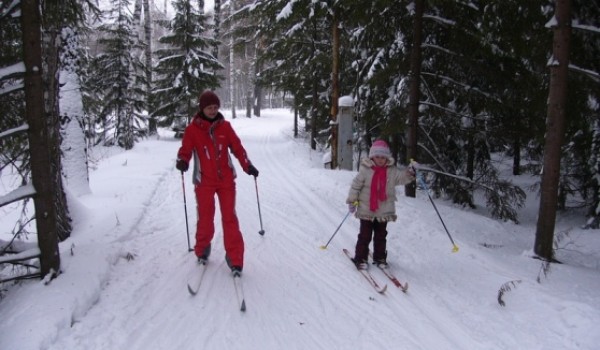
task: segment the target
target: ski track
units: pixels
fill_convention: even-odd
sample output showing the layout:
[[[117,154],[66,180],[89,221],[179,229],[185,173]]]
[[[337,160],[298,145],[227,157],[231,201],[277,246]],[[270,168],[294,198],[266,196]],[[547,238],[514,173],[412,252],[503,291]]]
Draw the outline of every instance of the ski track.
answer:
[[[307,149],[292,137],[291,119],[266,115],[260,118],[235,120],[234,126],[252,159],[271,160],[264,163],[254,163],[260,172],[257,182],[265,235],[261,237],[254,179],[242,172],[235,159],[238,175],[237,211],[246,243],[246,254],[243,280],[247,312],[238,311],[232,279],[225,263],[220,218],[217,210],[213,251],[203,283],[197,296],[190,296],[186,287],[187,279],[197,271],[194,254],[187,250],[181,175],[172,165],[179,142],[164,142],[164,154],[154,156],[162,172],[157,181],[151,198],[144,202],[139,217],[131,228],[123,228],[112,244],[117,251],[133,253],[135,260],[116,259],[97,303],[67,331],[58,334],[58,340],[47,349],[142,349],[148,344],[154,344],[154,349],[350,349],[380,349],[393,342],[403,349],[439,349],[440,339],[446,339],[447,349],[485,348],[492,349],[535,347],[535,344],[514,344],[509,338],[502,344],[488,342],[485,335],[490,332],[483,317],[480,324],[463,324],[459,315],[472,310],[454,310],[452,299],[459,298],[462,288],[486,288],[477,284],[476,277],[485,268],[472,266],[477,254],[491,254],[484,248],[461,246],[462,254],[472,259],[465,262],[449,253],[451,246],[434,213],[420,211],[419,199],[408,199],[400,195],[398,222],[389,225],[389,258],[393,273],[402,281],[411,284],[407,294],[402,293],[381,272],[372,269],[377,281],[389,284],[385,295],[377,294],[353,268],[341,250],[342,246],[353,252],[359,221],[350,216],[325,251],[320,248],[331,236],[346,214],[345,195],[355,172],[347,172],[347,183],[334,183],[311,169],[321,165],[316,153],[297,151]],[[196,217],[194,195],[189,172],[185,176],[190,239],[193,246]],[[490,308],[489,317],[503,318],[487,292],[485,297],[473,301],[473,308]],[[443,281],[430,279],[431,271],[451,263],[455,265]],[[268,131],[278,122],[281,127],[281,134],[261,133],[247,123],[269,123]],[[452,274],[473,273],[473,286],[463,286],[454,284]],[[439,261],[423,261],[418,252],[423,249],[439,250]],[[507,317],[502,326],[517,328],[520,323]],[[431,232],[430,237],[419,237],[409,234],[412,226],[415,232]],[[297,343],[286,342],[287,338],[296,339]],[[363,315],[378,315],[376,320]]]

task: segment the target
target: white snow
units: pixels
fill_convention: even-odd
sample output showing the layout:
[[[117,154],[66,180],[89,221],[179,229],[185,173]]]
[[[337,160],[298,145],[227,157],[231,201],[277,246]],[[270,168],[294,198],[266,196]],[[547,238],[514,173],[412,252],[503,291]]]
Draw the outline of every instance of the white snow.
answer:
[[[326,250],[318,248],[327,242],[346,214],[345,198],[355,171],[324,170],[321,154],[310,150],[305,140],[293,138],[293,114],[285,110],[266,110],[257,118],[230,119],[260,173],[256,183],[238,167],[237,210],[247,245],[243,280],[247,307],[245,314],[238,311],[232,279],[226,266],[219,217],[209,267],[199,293],[194,298],[187,293],[186,282],[197,269],[193,253],[188,252],[183,191],[185,186],[191,243],[195,226],[195,203],[189,171],[184,180],[174,166],[179,141],[166,129],[159,140],[144,140],[129,151],[107,154],[90,174],[91,193],[70,199],[74,221],[73,236],[61,244],[62,274],[47,286],[37,279],[10,285],[0,304],[0,349],[87,349],[261,349],[598,349],[600,342],[600,239],[599,230],[579,230],[581,216],[560,215],[556,232],[570,232],[559,242],[558,257],[564,264],[554,264],[546,277],[541,271],[541,262],[531,257],[535,231],[536,195],[530,195],[519,225],[490,219],[482,207],[472,212],[435,198],[441,216],[460,250],[456,253],[426,194],[419,191],[416,198],[406,198],[399,187],[398,221],[388,226],[388,257],[393,273],[411,286],[405,295],[376,270],[372,272],[378,280],[389,284],[385,295],[376,294],[340,250],[344,247],[353,250],[359,223],[354,217],[347,219]],[[512,288],[501,297],[507,306],[501,307],[497,300],[500,288],[506,284]],[[257,198],[259,198],[265,236],[259,235],[260,226]],[[11,224],[0,218],[0,232],[6,233]],[[535,179],[523,175],[515,180],[529,184]]]

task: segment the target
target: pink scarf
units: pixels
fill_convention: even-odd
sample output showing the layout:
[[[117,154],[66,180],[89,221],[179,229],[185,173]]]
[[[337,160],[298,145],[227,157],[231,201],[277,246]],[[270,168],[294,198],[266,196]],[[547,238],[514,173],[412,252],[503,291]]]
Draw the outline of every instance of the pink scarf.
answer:
[[[387,171],[387,166],[373,166],[372,168],[374,171],[371,184],[370,201],[370,210],[374,212],[379,208],[379,201],[385,201],[387,198],[386,193]]]

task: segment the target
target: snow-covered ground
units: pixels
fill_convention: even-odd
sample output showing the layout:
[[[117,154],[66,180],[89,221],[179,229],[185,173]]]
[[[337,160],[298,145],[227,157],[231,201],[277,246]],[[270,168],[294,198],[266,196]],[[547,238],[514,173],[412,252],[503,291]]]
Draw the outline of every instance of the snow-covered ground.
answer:
[[[378,271],[372,270],[378,280],[389,284],[385,296],[376,293],[343,255],[342,248],[353,249],[359,224],[356,218],[347,219],[325,251],[319,247],[327,242],[346,214],[345,196],[355,172],[324,170],[320,153],[310,150],[305,141],[292,136],[292,114],[285,110],[268,110],[259,118],[237,118],[231,121],[260,173],[256,182],[238,168],[237,210],[247,247],[243,280],[247,309],[244,314],[238,310],[232,278],[225,263],[219,217],[210,264],[198,295],[190,297],[185,283],[198,270],[193,253],[188,253],[183,187],[185,183],[191,244],[195,227],[195,203],[189,171],[183,179],[174,166],[176,152],[181,142],[164,130],[160,139],[140,142],[133,150],[104,155],[91,173],[91,194],[69,199],[75,224],[72,237],[61,244],[62,274],[48,285],[34,280],[11,285],[0,305],[0,349],[128,349],[265,349],[598,349],[600,345],[600,231],[578,229],[581,218],[560,217],[556,232],[570,232],[561,240],[558,258],[565,263],[552,266],[548,275],[542,274],[540,261],[532,259],[537,197],[530,196],[519,225],[489,219],[484,210],[470,211],[436,200],[441,216],[460,250],[455,253],[444,229],[425,192],[419,191],[416,199],[401,196],[397,203],[398,221],[388,226],[388,259],[395,274],[410,285],[407,295],[396,288]],[[258,191],[265,235],[261,237],[256,187]],[[498,304],[498,294],[503,285],[512,287],[503,295],[504,307]],[[527,175],[517,180],[531,183]],[[0,219],[0,229],[10,224]]]

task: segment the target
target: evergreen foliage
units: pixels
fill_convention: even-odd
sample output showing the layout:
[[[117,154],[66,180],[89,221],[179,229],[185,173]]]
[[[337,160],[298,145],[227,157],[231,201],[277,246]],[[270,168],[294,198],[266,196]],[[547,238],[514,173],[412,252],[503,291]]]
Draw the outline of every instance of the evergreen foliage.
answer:
[[[158,61],[154,70],[156,79],[152,97],[153,115],[157,117],[159,126],[169,126],[176,120],[191,117],[197,110],[197,99],[201,92],[207,89],[214,89],[219,86],[220,76],[216,73],[223,67],[212,54],[212,47],[216,44],[215,40],[206,36],[208,25],[206,16],[193,7],[189,1],[183,0],[178,0],[173,2],[175,13],[173,20],[162,24],[168,29],[168,34],[160,38],[159,42],[165,46],[157,50],[156,54]]]
[[[548,27],[554,13],[554,0],[526,2],[515,0],[425,1],[422,43],[412,43],[414,4],[411,0],[388,0],[329,2],[274,0],[237,0],[236,11],[221,21],[221,1],[215,1],[214,26],[202,11],[203,1],[183,0],[172,1],[176,17],[160,22],[166,32],[156,49],[157,58],[153,71],[156,82],[145,81],[147,69],[134,52],[142,52],[138,37],[139,19],[134,25],[128,0],[111,0],[109,16],[99,29],[98,54],[92,59],[85,58],[88,47],[78,52],[85,110],[90,119],[87,136],[104,145],[116,144],[129,149],[146,131],[146,122],[141,113],[147,111],[164,126],[170,126],[175,119],[189,118],[196,110],[198,94],[203,90],[217,88],[220,82],[218,71],[224,67],[217,59],[219,41],[214,38],[234,39],[232,54],[236,56],[235,64],[236,86],[228,89],[245,99],[249,107],[252,86],[278,90],[290,96],[291,104],[306,121],[312,148],[327,147],[330,135],[332,48],[332,25],[335,12],[340,32],[340,94],[354,97],[356,104],[355,143],[359,152],[366,151],[374,137],[390,140],[397,159],[404,159],[408,98],[409,58],[412,47],[420,45],[422,52],[417,161],[429,165],[440,173],[431,184],[434,192],[462,205],[473,207],[475,195],[482,194],[493,217],[517,221],[517,211],[524,200],[524,194],[518,187],[503,180],[497,168],[497,158],[512,159],[512,175],[540,172],[545,132],[552,32]],[[573,13],[566,137],[561,166],[559,209],[586,208],[589,228],[600,226],[600,101],[600,35],[597,29],[600,7],[594,2],[573,0]],[[0,4],[0,66],[6,67],[21,61],[19,24],[13,15],[18,8],[13,1]],[[4,116],[0,121],[0,131],[22,124],[23,106],[18,74],[0,77],[0,99],[4,108]],[[3,163],[23,155],[24,141],[14,138],[2,144]],[[151,107],[146,104],[145,83],[152,83]],[[71,14],[81,19],[82,12],[78,9]]]
[[[156,54],[158,61],[154,70],[156,79],[152,97],[152,114],[156,116],[160,126],[168,126],[180,118],[189,118],[198,110],[197,100],[202,91],[218,87],[220,78],[217,72],[223,67],[212,54],[211,48],[215,45],[215,40],[206,36],[208,27],[206,15],[202,14],[188,1],[179,0],[173,2],[175,17],[170,22],[162,23],[168,30],[168,34],[160,38],[159,42],[165,46],[157,50]]]
[[[332,57],[331,48],[331,21],[328,4],[324,2],[302,1],[293,2],[283,1],[257,2],[251,13],[259,23],[259,30],[258,34],[264,41],[264,54],[262,58],[265,63],[265,67],[261,74],[261,83],[265,86],[273,86],[280,90],[295,96],[293,107],[310,115],[307,121],[307,128],[311,130],[311,146],[316,149],[316,143],[325,144],[329,135],[330,82]]]
[[[16,14],[20,8],[13,3],[3,2],[0,5],[0,67],[5,68],[9,67],[16,68],[7,73],[0,76],[0,103],[3,113],[0,119],[0,132],[15,128],[24,123],[24,111],[23,68],[19,69],[18,66],[22,60],[21,32],[19,18]],[[0,174],[6,166],[16,166],[22,173],[24,182],[29,173],[27,169],[28,156],[27,151],[27,137],[25,132],[11,137],[3,138],[0,142]]]
[[[111,8],[108,14],[109,18],[99,29],[102,36],[99,40],[104,49],[94,60],[95,70],[99,73],[93,81],[98,97],[103,101],[97,127],[101,130],[99,142],[105,145],[118,145],[126,149],[133,148],[135,141],[146,134],[145,120],[142,114],[145,106],[145,83],[144,64],[139,58],[131,54],[136,49],[140,49],[136,34],[132,29],[132,17],[128,9],[129,0],[111,0]]]

